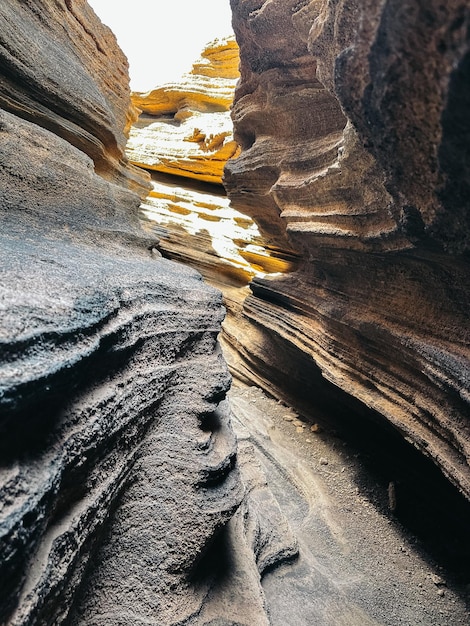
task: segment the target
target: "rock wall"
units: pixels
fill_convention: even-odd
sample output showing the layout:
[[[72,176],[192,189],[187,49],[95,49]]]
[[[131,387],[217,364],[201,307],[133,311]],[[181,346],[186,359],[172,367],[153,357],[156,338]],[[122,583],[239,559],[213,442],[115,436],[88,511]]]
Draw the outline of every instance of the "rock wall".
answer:
[[[302,422],[295,428],[304,459],[280,445],[288,428],[282,405],[263,403],[253,438],[248,432],[256,393],[234,395],[240,442],[238,452],[225,395],[231,381],[217,342],[224,311],[220,294],[203,283],[198,273],[162,258],[152,230],[142,230],[138,205],[150,188],[149,177],[129,164],[123,148],[137,110],[130,105],[126,61],[109,30],[101,25],[84,0],[4,0],[0,7],[0,311],[0,623],[5,625],[252,624],[285,623],[285,619],[365,624],[365,616],[393,615],[375,599],[376,559],[402,540],[370,548],[370,563],[347,559],[351,572],[344,573],[343,560],[351,551],[338,529],[344,523],[356,543],[362,527],[332,512],[328,501],[338,496],[334,481],[324,490],[320,473],[344,475],[344,458],[324,457],[328,446],[308,449]],[[359,415],[389,424],[428,456],[468,496],[468,230],[465,223],[468,77],[468,10],[463,3],[417,5],[325,2],[233,1],[234,21],[241,47],[241,80],[233,113],[241,155],[226,167],[226,183],[235,205],[256,218],[263,236],[246,220],[201,194],[192,210],[199,220],[237,227],[238,259],[229,258],[223,279],[209,262],[219,241],[199,227],[194,263],[225,285],[231,313],[225,331],[233,371],[243,380],[254,381],[301,409],[335,413],[355,429]],[[267,578],[265,597],[259,577],[300,550],[282,511],[288,509],[301,533],[302,557],[295,568]],[[365,512],[347,479],[336,508]],[[463,623],[465,606],[449,603],[433,623]],[[166,249],[183,260],[187,239],[172,233]],[[405,594],[419,614],[421,570],[416,565],[415,586]],[[385,590],[395,586],[393,560],[379,571]],[[187,197],[174,191],[173,211],[187,217]],[[313,520],[323,531],[313,552],[308,549]],[[184,103],[165,115],[189,120]],[[281,509],[267,484],[264,465],[272,475]],[[200,63],[195,75],[212,75],[214,64]],[[338,540],[338,567],[327,553]],[[244,282],[258,273],[247,300]],[[168,193],[152,184],[154,201]],[[289,475],[297,476],[299,494],[289,484]],[[430,581],[425,598],[431,598],[437,583]],[[409,566],[403,554],[399,570]]]
[[[0,7],[0,268],[0,589],[0,624],[11,625],[197,623],[200,615],[223,620],[243,598],[218,584],[228,565],[214,560],[218,541],[239,538],[239,567],[253,582],[251,596],[245,599],[244,614],[249,623],[267,623],[258,571],[279,554],[296,554],[294,538],[274,532],[274,542],[261,531],[254,538],[233,515],[244,498],[244,482],[252,481],[249,463],[238,463],[229,410],[224,398],[231,381],[217,342],[224,311],[220,294],[203,283],[200,274],[155,254],[156,239],[141,229],[138,214],[140,200],[150,189],[148,176],[129,164],[123,152],[130,123],[137,118],[129,98],[127,63],[111,32],[101,24],[84,0],[4,1]],[[255,559],[261,541],[265,557],[259,568]],[[257,513],[242,513],[256,527]],[[251,487],[263,498],[263,483]]]
[[[227,336],[232,346],[231,369],[242,379],[254,381],[308,413],[314,405],[336,415],[351,428],[359,415],[392,426],[424,454],[430,456],[461,492],[470,497],[470,393],[469,324],[470,289],[468,256],[469,124],[468,118],[470,45],[469,40],[470,11],[466,2],[370,1],[232,0],[233,24],[240,48],[241,76],[232,113],[236,139],[243,153],[226,165],[225,184],[234,207],[254,218],[268,244],[302,256],[299,270],[286,275],[254,279],[237,329]]]
[[[221,185],[225,162],[239,151],[232,135],[232,126],[229,110],[232,102],[235,85],[239,76],[238,67],[238,47],[233,36],[215,40],[207,45],[199,60],[195,62],[191,71],[172,83],[157,87],[147,93],[132,93],[132,101],[142,114],[131,130],[127,151],[130,161],[147,169]]]
[[[233,34],[209,43],[193,66],[192,71],[171,83],[156,88],[147,93],[131,93],[132,101],[141,111],[139,118],[132,126],[126,152],[130,161],[150,172],[152,187],[148,196],[142,203],[140,215],[145,230],[159,238],[158,249],[164,257],[190,265],[202,273],[206,281],[222,290],[228,317],[233,317],[236,325],[241,304],[246,296],[246,286],[254,276],[267,273],[284,272],[295,264],[295,257],[276,247],[267,247],[254,221],[231,207],[222,184],[222,174],[227,160],[240,152],[234,139],[230,110],[238,77],[239,53]]]

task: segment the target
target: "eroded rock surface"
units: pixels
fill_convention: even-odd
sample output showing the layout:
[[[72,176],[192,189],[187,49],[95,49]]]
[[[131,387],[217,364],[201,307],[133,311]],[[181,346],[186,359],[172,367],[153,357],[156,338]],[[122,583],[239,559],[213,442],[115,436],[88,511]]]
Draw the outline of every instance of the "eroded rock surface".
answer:
[[[236,463],[236,442],[225,397],[231,379],[216,342],[224,312],[220,293],[204,284],[199,273],[154,255],[155,238],[141,229],[138,214],[140,199],[149,189],[148,175],[128,164],[123,150],[134,109],[130,106],[126,61],[109,29],[102,26],[85,1],[47,0],[41,3],[7,0],[0,5],[0,105],[0,487],[0,623],[7,625],[122,624],[228,623],[236,612],[231,587],[221,588],[220,580],[234,570],[225,560],[215,562],[218,544],[225,537],[246,546],[237,553],[238,571],[254,583],[239,623],[267,623],[259,572],[271,558],[282,558],[284,537],[274,531],[259,533],[254,541],[234,517],[253,471],[247,462]],[[287,532],[284,551],[295,551],[295,543]],[[261,554],[259,570],[254,553]]]
[[[361,417],[392,425],[386,442],[398,433],[431,458],[463,493],[469,496],[468,437],[468,230],[465,222],[468,76],[468,9],[462,1],[416,9],[414,3],[232,1],[243,64],[233,115],[242,155],[227,166],[226,181],[234,204],[255,218],[262,234],[222,202],[154,179],[145,217],[160,213],[159,202],[188,221],[158,245],[152,229],[141,231],[139,200],[150,188],[149,178],[129,165],[123,152],[128,126],[136,117],[128,97],[126,62],[113,37],[82,0],[6,1],[1,5],[0,286],[0,623],[7,625],[94,624],[224,625],[305,624],[462,624],[468,617],[460,590],[422,559],[389,522],[390,511],[405,509],[408,475],[400,454],[394,455],[379,491],[379,505],[354,487],[362,463],[335,436],[312,447],[305,422],[283,418],[258,391],[233,393],[233,413],[224,398],[231,381],[217,342],[224,312],[220,294],[203,283],[199,274],[162,258],[158,249],[181,260],[191,257],[214,282],[224,284],[229,313],[224,335],[233,373],[257,383],[321,421],[328,415],[362,434]],[[197,90],[171,88],[159,122],[177,130],[194,117],[197,108],[227,115],[227,99],[220,89],[206,101]],[[178,147],[172,171],[221,182],[207,156],[212,133],[195,125],[187,135],[206,156],[183,163]],[[229,61],[200,62],[192,77],[198,85],[233,66],[233,47],[227,47]],[[435,480],[425,484],[419,474],[417,483],[435,499],[428,518],[446,504]],[[446,540],[464,562],[467,548],[451,533],[469,517],[454,519]],[[236,231],[236,240],[201,226],[206,222]],[[271,567],[292,558],[298,560],[275,573]],[[191,229],[198,235],[192,251],[186,242]],[[239,449],[230,424],[234,413]],[[217,247],[230,248],[225,262]]]
[[[158,249],[165,257],[187,263],[201,272],[205,279],[225,292],[231,287],[244,287],[255,275],[285,271],[293,266],[293,260],[266,248],[257,226],[252,220],[232,208],[224,190],[215,186],[193,183],[180,178],[152,174],[151,184],[152,188],[148,196],[141,204],[141,220],[145,229],[159,238]]]
[[[116,40],[110,30],[99,22],[90,7],[84,0],[37,4],[28,0],[22,3],[19,13],[17,0],[5,0],[1,11],[2,81],[0,87],[0,104],[3,109],[49,130],[91,157],[97,173],[109,180],[121,182],[121,178],[127,179],[126,185],[136,189],[142,188],[142,176],[127,164],[124,153],[129,127],[137,118],[138,112],[129,104],[128,65],[124,55],[116,52]]]
[[[232,136],[232,125],[229,112],[238,75],[238,47],[233,36],[215,40],[209,44],[188,74],[184,74],[178,82],[167,84],[146,93],[133,93],[132,99],[136,107],[143,112],[132,128],[126,153],[132,162],[145,168],[169,174],[187,177],[221,185],[224,163],[238,152],[238,147]]]
[[[242,154],[226,164],[225,184],[234,206],[254,218],[268,243],[300,254],[303,260],[295,274],[254,279],[243,309],[243,319],[233,335],[232,369],[243,379],[256,382],[307,412],[315,405],[340,416],[346,424],[361,416],[392,424],[407,440],[432,459],[467,498],[470,494],[470,408],[468,210],[469,93],[469,10],[467,2],[417,2],[253,1],[232,0],[233,23],[240,49],[241,74],[232,115]]]

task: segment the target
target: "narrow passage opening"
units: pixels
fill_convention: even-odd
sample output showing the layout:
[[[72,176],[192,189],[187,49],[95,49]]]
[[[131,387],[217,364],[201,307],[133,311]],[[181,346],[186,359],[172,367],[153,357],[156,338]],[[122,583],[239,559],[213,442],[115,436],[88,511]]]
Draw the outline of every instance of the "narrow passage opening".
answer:
[[[181,28],[193,19],[188,15],[178,17],[177,31],[168,26],[164,27],[168,41],[163,52],[152,51],[156,75],[148,75],[149,62],[145,62],[145,77],[132,82],[134,104],[143,111],[131,132],[128,150],[130,160],[151,172],[152,190],[141,206],[141,218],[145,228],[153,232],[160,241],[158,248],[163,256],[192,265],[202,273],[206,280],[223,290],[228,311],[227,323],[235,321],[249,292],[248,285],[253,278],[290,272],[296,265],[296,259],[266,245],[255,223],[231,207],[222,184],[223,167],[226,159],[236,156],[238,148],[233,140],[229,109],[237,77],[232,44],[222,43],[213,45],[213,53],[196,62],[207,43],[217,37],[230,35],[229,2],[192,3],[202,16],[202,4],[225,8],[227,20],[218,24],[210,8],[211,22],[217,30],[211,36],[208,32],[189,54],[185,65],[171,70],[171,75],[156,74],[159,67],[169,68],[173,60],[181,54],[181,41],[187,36]],[[426,553],[450,569],[460,585],[469,583],[468,560],[470,545],[466,531],[466,522],[470,517],[469,506],[446,481],[436,467],[415,451],[394,431],[375,423],[372,415],[361,415],[365,407],[352,407],[349,399],[343,397],[336,387],[326,387],[324,398],[308,399],[308,405],[317,403],[323,413],[337,409],[337,429],[333,426],[322,438],[333,440],[333,447],[345,447],[350,458],[356,458],[358,493],[380,511],[397,521],[399,529],[409,529],[422,541]],[[226,65],[220,76],[214,76],[211,63],[224,57]],[[142,13],[138,20],[149,23],[152,29],[164,18],[143,19]],[[306,428],[308,440],[318,437],[318,431]],[[305,388],[296,390],[297,400],[308,393]],[[195,31],[207,20],[199,19],[197,29],[192,22],[190,30]],[[300,432],[295,435],[303,446],[305,435]],[[89,3],[98,11],[99,0],[93,0]],[[324,463],[325,472],[331,471],[332,464]],[[158,39],[153,31],[152,40]]]

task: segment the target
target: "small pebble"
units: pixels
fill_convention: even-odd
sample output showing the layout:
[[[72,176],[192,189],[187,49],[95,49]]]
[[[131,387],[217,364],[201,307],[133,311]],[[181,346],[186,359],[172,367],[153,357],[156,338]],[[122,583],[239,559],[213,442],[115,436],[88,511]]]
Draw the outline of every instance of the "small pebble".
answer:
[[[444,579],[438,575],[435,574],[431,574],[430,577],[433,583],[437,586],[446,586],[446,583]]]
[[[328,460],[323,457],[321,457],[319,462],[320,462],[321,465],[328,465]]]
[[[439,588],[437,592],[440,597],[444,597],[445,595],[445,590],[441,588],[440,590]]]
[[[303,428],[298,426],[297,425],[296,430],[297,432],[301,433],[303,432]]]
[[[314,433],[320,433],[322,431],[321,427],[317,424],[313,424],[310,428],[310,431]]]
[[[395,512],[397,508],[397,500],[396,485],[394,481],[389,482],[389,483],[387,491],[389,508],[391,512]]]
[[[306,441],[307,443],[311,443],[313,441],[309,438],[307,438]]]
[[[283,419],[289,422],[293,422],[295,418],[290,415],[285,415],[284,414]]]
[[[300,420],[296,419],[293,422],[295,426],[300,427],[304,426],[303,425],[303,424]]]

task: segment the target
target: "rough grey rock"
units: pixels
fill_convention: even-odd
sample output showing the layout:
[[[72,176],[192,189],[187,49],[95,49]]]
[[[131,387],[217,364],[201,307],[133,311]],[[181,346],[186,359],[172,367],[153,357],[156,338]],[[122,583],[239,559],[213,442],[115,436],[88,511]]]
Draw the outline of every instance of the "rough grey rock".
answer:
[[[126,62],[113,37],[83,1],[47,0],[41,3],[5,1],[0,8],[0,226],[0,623],[11,626],[75,624],[203,623],[199,616],[205,611],[208,621],[230,623],[237,609],[217,591],[218,574],[231,573],[230,563],[213,561],[221,540],[231,532],[228,525],[244,496],[229,410],[224,400],[231,381],[217,341],[224,312],[220,293],[204,284],[198,273],[153,254],[157,242],[140,229],[138,217],[139,197],[147,188],[147,177],[128,165],[122,151],[131,117]],[[252,581],[251,614],[266,620],[264,602],[251,543],[239,553],[239,575]]]
[[[6,314],[2,319],[24,324],[12,342],[12,328],[3,324],[4,344],[2,370],[4,416],[2,442],[5,476],[2,485],[2,572],[8,592],[3,601],[19,596],[17,607],[9,619],[12,624],[39,624],[62,623],[96,541],[113,510],[135,529],[136,542],[128,556],[123,549],[112,552],[128,577],[141,555],[150,558],[152,542],[159,557],[170,568],[190,568],[214,533],[238,506],[242,492],[235,465],[235,440],[225,428],[214,434],[204,424],[228,388],[229,379],[216,343],[222,312],[219,296],[204,286],[197,275],[163,261],[150,261],[143,255],[121,257],[104,251],[40,239],[37,235],[34,245],[3,240],[2,250],[21,267],[21,279],[34,286],[24,298],[18,279],[9,284],[14,270],[6,273],[3,284]],[[125,503],[140,482],[146,486],[136,499],[134,513]],[[132,592],[135,602],[150,582],[142,576],[139,589],[134,583]],[[154,554],[151,571],[156,572],[158,560]],[[125,590],[117,588],[122,603]],[[147,480],[152,475],[160,488]]]

